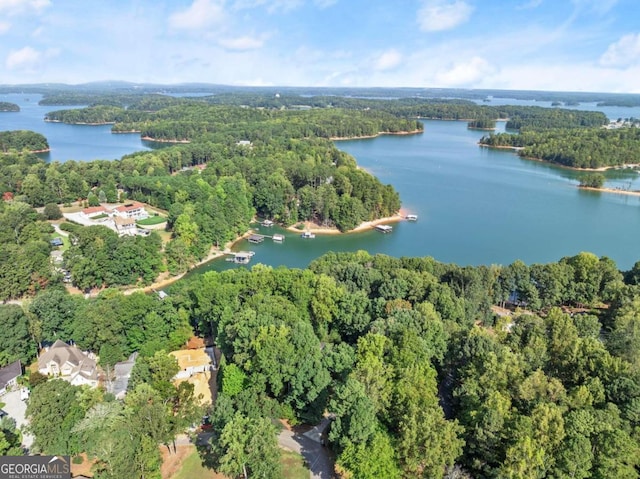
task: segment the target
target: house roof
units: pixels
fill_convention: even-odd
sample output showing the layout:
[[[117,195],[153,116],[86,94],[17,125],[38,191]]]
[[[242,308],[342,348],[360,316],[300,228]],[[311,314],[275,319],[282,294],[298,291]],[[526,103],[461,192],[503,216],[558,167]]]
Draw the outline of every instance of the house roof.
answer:
[[[179,366],[181,370],[185,370],[190,367],[196,367],[210,365],[212,364],[210,356],[206,353],[204,349],[198,349],[194,350],[182,350],[170,352],[169,354],[175,357],[178,361]]]
[[[100,205],[101,206],[89,207],[82,209],[82,213],[87,214],[99,213],[109,211],[104,206]]]
[[[108,388],[111,393],[118,397],[126,393],[130,376],[138,355],[135,351],[126,361],[119,362],[114,365],[114,379]]]
[[[115,217],[114,220],[116,226],[121,226],[134,225],[135,223],[135,219],[131,218],[127,218]]]
[[[142,208],[145,206],[141,203],[137,202],[133,202],[123,205],[119,206],[114,209],[119,212],[124,212],[131,211]]]
[[[38,365],[39,369],[46,369],[49,363],[54,362],[61,368],[64,364],[68,363],[73,366],[72,376],[80,375],[88,379],[97,379],[96,364],[96,360],[83,353],[80,349],[75,346],[71,346],[58,339],[48,350],[41,354],[38,360]]]
[[[5,388],[9,382],[13,380],[22,375],[22,366],[20,360],[18,360],[0,369],[0,389]]]

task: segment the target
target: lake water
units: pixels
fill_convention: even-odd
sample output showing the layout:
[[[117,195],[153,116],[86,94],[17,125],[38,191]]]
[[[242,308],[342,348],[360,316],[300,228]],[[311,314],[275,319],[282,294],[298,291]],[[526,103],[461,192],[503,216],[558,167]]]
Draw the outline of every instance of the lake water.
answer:
[[[449,121],[425,121],[425,133],[413,136],[382,136],[378,138],[337,142],[337,146],[355,157],[360,165],[377,176],[382,182],[392,184],[399,192],[405,209],[419,216],[418,222],[397,222],[391,235],[374,231],[336,236],[318,236],[313,240],[301,239],[298,234],[286,232],[287,240],[281,245],[267,240],[258,246],[242,240],[234,249],[256,251],[252,263],[259,262],[275,266],[304,267],[315,258],[328,251],[355,251],[359,249],[396,256],[431,256],[440,261],[461,264],[508,264],[519,258],[527,263],[556,261],[562,257],[588,251],[613,258],[621,269],[629,269],[640,257],[640,197],[584,191],[577,188],[577,173],[538,162],[521,159],[510,151],[481,148],[476,144],[484,132],[468,130],[465,123]],[[221,270],[236,266],[223,260],[216,260],[195,270],[196,274],[210,269]],[[618,182],[638,182],[636,173],[616,172]],[[283,231],[278,228],[261,228],[264,234]]]
[[[86,161],[101,159],[111,160],[118,159],[127,154],[150,149],[149,143],[142,140],[139,134],[111,134],[111,125],[69,125],[61,123],[45,122],[44,117],[50,111],[80,107],[54,106],[41,106],[37,104],[43,95],[29,94],[2,94],[0,100],[18,104],[21,108],[21,112],[0,112],[0,131],[27,129],[43,134],[48,140],[51,149],[49,153],[38,155],[46,160],[64,162],[69,160]]]
[[[261,230],[264,234],[285,233],[286,239],[282,245],[267,240],[259,246],[240,241],[235,250],[255,250],[254,264],[258,262],[274,266],[305,267],[314,259],[329,251],[351,251],[364,250],[396,256],[432,256],[440,261],[461,264],[508,264],[518,258],[528,263],[557,261],[561,257],[587,251],[613,258],[621,269],[629,269],[640,257],[640,197],[589,192],[577,189],[578,173],[538,162],[523,160],[510,151],[484,149],[476,145],[485,132],[468,130],[464,122],[442,121],[426,121],[424,134],[411,136],[386,136],[370,139],[337,142],[337,146],[355,157],[359,164],[399,191],[405,209],[420,216],[418,221],[396,223],[392,234],[382,234],[375,231],[335,236],[318,236],[311,240],[301,239],[299,234],[286,232],[277,227]],[[21,113],[0,113],[0,130],[29,129],[43,133],[52,145],[51,159],[59,161],[118,158],[125,154],[149,148],[137,135],[112,135],[108,126],[78,126],[42,122],[44,114],[58,107],[39,107],[37,95],[0,95],[0,101],[11,101],[23,107]],[[607,172],[609,185],[640,190],[640,181],[634,172]],[[195,274],[211,269],[220,270],[236,266],[223,260],[217,260],[194,270]],[[640,108],[625,108],[622,115],[617,108],[613,117],[640,117]]]

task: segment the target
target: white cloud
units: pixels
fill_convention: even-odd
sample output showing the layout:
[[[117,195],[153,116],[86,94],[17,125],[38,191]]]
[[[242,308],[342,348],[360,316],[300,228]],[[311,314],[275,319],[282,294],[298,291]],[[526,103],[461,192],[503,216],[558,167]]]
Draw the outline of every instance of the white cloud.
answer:
[[[222,39],[218,42],[222,47],[228,50],[243,51],[252,50],[260,48],[263,46],[266,39],[266,37],[262,37],[258,38],[249,36],[241,36],[241,37]]]
[[[224,0],[194,0],[190,7],[185,10],[174,13],[169,18],[169,26],[174,29],[201,30],[216,25],[221,24],[224,20],[226,16],[224,8]]]
[[[42,59],[42,53],[28,46],[18,50],[12,50],[7,57],[5,63],[8,70],[28,70],[32,68]]]
[[[606,13],[612,9],[618,2],[618,0],[572,0],[572,2],[577,9],[588,11],[591,11],[597,14],[602,14]]]
[[[610,44],[605,53],[601,56],[599,61],[601,65],[608,67],[625,67],[634,64],[640,60],[640,33],[635,34],[629,34],[624,36],[614,43]]]
[[[237,0],[234,4],[234,8],[239,10],[244,9],[250,9],[258,7],[266,7],[268,13],[273,13],[279,11],[287,12],[296,9],[302,5],[302,0]],[[324,0],[319,0],[321,4]],[[326,0],[323,2],[326,3]]]
[[[6,33],[11,28],[11,24],[7,22],[1,21],[0,22],[0,35]]]
[[[394,49],[390,49],[382,53],[375,61],[374,65],[374,69],[379,71],[390,70],[395,68],[401,63],[403,58],[401,53]]]
[[[422,6],[418,12],[418,22],[421,30],[429,32],[448,30],[453,28],[467,21],[470,17],[473,11],[473,7],[461,0],[450,1],[444,0],[425,0]]]
[[[8,15],[15,15],[27,12],[31,12],[40,13],[51,4],[49,0],[0,0],[0,13]]]
[[[443,86],[472,86],[478,83],[485,77],[493,73],[494,69],[485,59],[476,56],[467,62],[455,64],[447,69],[441,71],[436,74],[436,81]]]

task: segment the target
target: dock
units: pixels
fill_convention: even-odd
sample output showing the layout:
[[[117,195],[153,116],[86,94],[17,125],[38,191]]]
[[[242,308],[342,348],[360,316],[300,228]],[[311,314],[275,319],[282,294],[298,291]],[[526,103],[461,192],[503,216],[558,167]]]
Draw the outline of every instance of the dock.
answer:
[[[284,242],[285,238],[286,237],[282,234],[274,234],[272,237],[273,241],[276,242],[280,243]]]
[[[375,228],[376,230],[386,234],[386,233],[390,233],[393,231],[393,227],[388,225],[376,225]]]
[[[418,217],[417,215],[413,214],[409,214],[405,217],[407,221],[417,221]]]
[[[256,254],[252,251],[245,251],[247,252],[242,252],[228,253],[233,256],[226,259],[226,261],[233,262],[237,264],[248,264],[253,256]]]
[[[266,219],[262,221],[261,224],[264,227],[272,227],[274,224],[274,222],[270,220]]]
[[[315,234],[309,231],[306,231],[302,233],[301,236],[303,239],[313,239],[315,238]]]
[[[265,235],[253,234],[249,236],[248,239],[249,242],[254,244],[258,244],[263,242],[265,238]]]

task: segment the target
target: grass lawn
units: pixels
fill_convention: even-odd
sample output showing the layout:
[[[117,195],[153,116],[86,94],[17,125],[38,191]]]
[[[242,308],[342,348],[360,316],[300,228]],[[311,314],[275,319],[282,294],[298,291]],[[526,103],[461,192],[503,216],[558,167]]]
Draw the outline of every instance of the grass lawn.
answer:
[[[309,479],[310,475],[310,471],[305,464],[303,457],[299,454],[295,452],[287,451],[282,450],[282,462],[284,477],[286,479]]]
[[[155,216],[151,216],[145,219],[139,220],[136,223],[141,226],[144,226],[155,225],[163,223],[167,221],[167,218],[159,215]]]
[[[184,460],[181,465],[180,470],[174,475],[170,479],[218,479],[226,477],[220,474],[216,474],[213,470],[203,467],[197,450],[194,449]],[[306,467],[303,457],[299,454],[293,452],[281,450],[282,455],[281,460],[283,468],[284,479],[309,479],[310,475],[310,470]]]
[[[62,251],[67,251],[70,246],[70,241],[68,237],[69,236],[64,236],[59,233],[55,231],[51,234],[50,239],[59,238],[61,238],[63,242],[63,246],[57,247]]]
[[[170,479],[192,479],[196,478],[201,479],[217,479],[225,476],[217,475],[213,470],[203,467],[198,451],[194,447],[193,451],[183,460],[180,470]]]

